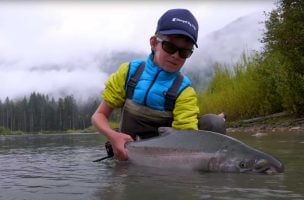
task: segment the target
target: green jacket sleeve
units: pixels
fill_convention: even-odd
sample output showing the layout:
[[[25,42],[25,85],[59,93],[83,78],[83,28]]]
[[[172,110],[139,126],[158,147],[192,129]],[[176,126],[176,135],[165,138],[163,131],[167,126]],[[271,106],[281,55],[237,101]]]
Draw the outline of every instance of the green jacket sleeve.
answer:
[[[175,106],[173,111],[174,119],[173,124],[172,122],[172,127],[178,129],[184,129],[197,130],[198,128],[198,121],[199,109],[197,103],[197,96],[195,90],[191,87],[187,87],[179,96],[176,101]]]
[[[125,89],[125,84],[129,66],[129,63],[124,63],[120,65],[119,69],[110,76],[105,85],[105,87],[104,91],[102,95],[103,100],[107,102],[112,108],[117,108],[122,107],[125,101],[126,96]]]

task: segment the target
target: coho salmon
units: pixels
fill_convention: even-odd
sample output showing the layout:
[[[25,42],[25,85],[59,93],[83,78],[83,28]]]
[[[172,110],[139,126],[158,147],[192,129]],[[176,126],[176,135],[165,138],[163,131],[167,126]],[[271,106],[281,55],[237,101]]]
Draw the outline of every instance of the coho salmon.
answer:
[[[159,130],[160,136],[128,143],[126,147],[128,151],[129,162],[139,165],[164,168],[175,168],[195,170],[210,172],[248,172],[272,174],[284,172],[284,166],[279,160],[268,154],[253,148],[234,138],[221,134],[209,131],[197,130],[178,130],[167,127],[160,127]]]

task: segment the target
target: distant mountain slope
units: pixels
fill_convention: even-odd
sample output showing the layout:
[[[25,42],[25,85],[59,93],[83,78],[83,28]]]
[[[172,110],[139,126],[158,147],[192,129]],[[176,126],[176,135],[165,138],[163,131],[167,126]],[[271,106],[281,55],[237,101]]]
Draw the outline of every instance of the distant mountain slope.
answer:
[[[260,41],[263,35],[263,31],[265,31],[264,23],[265,19],[265,15],[262,13],[254,13],[249,15],[241,17],[222,28],[203,37],[199,38],[199,48],[195,50],[192,60],[190,58],[187,68],[184,72],[192,76],[193,74],[196,76],[195,80],[198,79],[205,83],[210,79],[210,75],[212,75],[214,63],[219,63],[227,66],[231,66],[239,61],[243,52],[249,55],[256,51],[260,51],[263,45]]]

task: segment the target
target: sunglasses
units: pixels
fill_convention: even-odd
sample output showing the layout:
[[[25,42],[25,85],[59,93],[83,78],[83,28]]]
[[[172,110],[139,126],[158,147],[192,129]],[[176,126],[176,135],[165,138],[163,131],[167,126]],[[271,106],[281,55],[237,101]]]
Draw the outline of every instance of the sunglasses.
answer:
[[[179,56],[184,59],[188,58],[192,55],[193,51],[192,49],[180,48],[175,45],[172,43],[168,41],[162,40],[162,39],[157,37],[157,41],[162,43],[162,48],[165,52],[169,54],[173,54],[177,51],[179,52]]]

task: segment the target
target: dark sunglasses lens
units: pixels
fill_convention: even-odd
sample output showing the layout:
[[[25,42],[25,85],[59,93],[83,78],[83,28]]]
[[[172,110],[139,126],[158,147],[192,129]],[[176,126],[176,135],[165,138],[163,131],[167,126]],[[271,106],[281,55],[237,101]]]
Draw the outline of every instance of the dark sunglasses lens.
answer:
[[[179,52],[180,57],[183,58],[189,58],[192,54],[192,50],[186,49],[180,49]]]
[[[192,54],[192,50],[188,49],[180,49],[173,44],[167,41],[163,41],[162,43],[162,47],[164,51],[170,54],[174,54],[176,51],[180,51],[179,52],[180,57],[185,59],[190,57]]]
[[[170,54],[173,54],[178,50],[176,46],[173,44],[169,42],[165,41],[164,42],[163,40],[162,45],[163,50]]]

